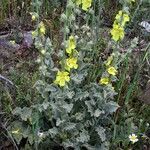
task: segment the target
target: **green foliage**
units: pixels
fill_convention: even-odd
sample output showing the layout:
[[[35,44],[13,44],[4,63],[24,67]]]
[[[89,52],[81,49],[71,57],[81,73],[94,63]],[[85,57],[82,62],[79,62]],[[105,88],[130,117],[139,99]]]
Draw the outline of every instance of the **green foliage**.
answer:
[[[136,17],[136,13],[139,11],[141,4],[144,8],[145,3],[131,3],[128,1],[115,1],[105,0],[101,1],[97,0],[92,2],[92,7],[87,10],[82,9],[82,5],[76,6],[73,0],[68,0],[60,19],[61,31],[61,40],[60,47],[56,48],[55,42],[51,38],[47,37],[47,29],[45,16],[51,15],[52,11],[54,7],[60,7],[61,1],[54,2],[37,0],[32,3],[32,10],[31,17],[35,15],[36,28],[33,32],[33,36],[35,47],[38,51],[40,55],[37,61],[40,65],[39,70],[31,78],[25,72],[12,75],[12,80],[16,83],[18,96],[16,97],[17,107],[9,110],[16,118],[8,127],[8,132],[15,140],[18,145],[26,138],[25,149],[63,149],[73,149],[78,150],[82,149],[93,150],[124,149],[135,148],[139,149],[140,145],[137,141],[134,146],[129,140],[129,135],[136,133],[140,138],[145,135],[144,142],[150,139],[146,134],[147,129],[149,128],[147,116],[147,112],[142,114],[137,115],[137,111],[146,108],[149,113],[148,105],[141,108],[134,107],[134,95],[137,91],[137,86],[141,70],[145,61],[148,60],[148,47],[136,71],[130,74],[130,67],[134,61],[132,60],[133,50],[138,49],[139,38],[128,39],[129,35],[122,42],[119,38],[116,42],[112,40],[108,34],[110,30],[108,27],[112,25],[112,20],[116,19],[113,12],[118,15],[118,10],[122,10],[128,14],[132,21],[121,29],[124,34],[131,27],[132,29],[132,23]],[[55,82],[59,70],[61,72],[66,71],[70,80],[63,86]],[[75,69],[66,70],[66,59],[71,57],[76,57],[78,67]],[[106,16],[103,16],[103,9],[110,9],[111,6],[114,6],[115,10],[110,10],[109,14],[110,20],[109,24],[104,30],[102,26],[105,22]],[[71,55],[65,50],[69,47],[68,40],[71,35],[75,40]],[[109,82],[104,84],[98,81],[103,77],[107,78]],[[108,72],[109,67],[115,68],[115,74],[113,75]],[[108,59],[112,56],[113,59],[108,63]],[[60,81],[65,79],[58,77]],[[144,120],[140,120],[143,116]],[[135,12],[134,7],[137,7]],[[131,75],[130,82],[128,81]]]

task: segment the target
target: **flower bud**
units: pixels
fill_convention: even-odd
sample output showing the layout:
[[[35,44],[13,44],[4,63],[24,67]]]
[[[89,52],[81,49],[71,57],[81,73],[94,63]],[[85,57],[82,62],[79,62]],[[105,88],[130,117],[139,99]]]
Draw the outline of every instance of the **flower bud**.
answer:
[[[32,21],[35,21],[36,20],[36,16],[34,15],[32,15],[31,19],[32,17]]]
[[[43,49],[41,50],[41,54],[45,55],[46,51],[47,50]]]

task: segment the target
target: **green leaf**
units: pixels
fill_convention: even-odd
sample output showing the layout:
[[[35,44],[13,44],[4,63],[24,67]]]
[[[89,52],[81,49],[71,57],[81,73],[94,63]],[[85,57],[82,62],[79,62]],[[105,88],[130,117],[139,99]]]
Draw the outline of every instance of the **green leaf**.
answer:
[[[61,107],[65,109],[68,113],[70,113],[73,107],[73,104],[68,104],[66,103],[61,106]]]
[[[81,132],[80,131],[80,136],[76,138],[78,139],[76,139],[78,143],[79,142],[84,143],[89,141],[90,139],[90,135],[89,137],[88,131],[84,130]]]
[[[28,140],[31,145],[34,143],[34,135],[33,134],[29,134],[28,136]]]
[[[60,126],[61,124],[65,122],[65,120],[60,120],[60,118],[58,118],[56,122],[56,126]]]
[[[17,115],[21,114],[22,109],[20,107],[16,107],[12,112],[13,115]]]
[[[66,131],[75,129],[76,125],[75,123],[67,123],[65,127],[64,125],[64,130],[66,130]]]
[[[106,103],[105,107],[105,111],[109,113],[113,113],[114,112],[120,107],[116,102],[110,101],[111,102]]]
[[[106,139],[105,129],[102,127],[100,126],[95,129],[95,130],[98,134],[102,142],[104,142]]]
[[[96,117],[98,117],[102,114],[106,114],[105,113],[102,109],[102,111],[98,109],[96,109],[94,113],[95,118]]]
[[[25,121],[27,121],[27,119],[31,118],[32,110],[31,108],[25,107],[22,109],[20,116],[21,114],[21,119]]]
[[[50,105],[50,103],[48,102],[43,102],[42,107],[43,105],[44,110],[46,110]]]
[[[51,136],[53,138],[59,133],[58,129],[55,127],[54,127],[50,129],[49,128],[48,132]]]
[[[68,139],[64,141],[63,144],[65,147],[74,147],[74,144]]]
[[[75,114],[75,115],[76,120],[80,120],[79,121],[83,120],[84,116],[83,113],[78,112],[78,113]]]
[[[10,132],[14,138],[17,142],[17,144],[21,144],[20,143],[22,139],[23,138],[27,138],[30,144],[33,144],[34,139],[33,138],[33,134],[31,130],[31,127],[25,123],[17,121],[13,121],[15,122],[12,122],[11,126],[9,128]]]
[[[79,72],[75,74],[73,74],[71,75],[71,79],[77,84],[80,84],[84,79],[87,74],[87,73],[82,72],[84,73]]]
[[[8,127],[9,132],[11,133],[15,140],[16,140],[17,144],[20,144],[21,139],[22,140],[23,136],[22,132],[23,134],[24,130],[23,123],[19,121],[15,121],[11,123],[10,127]]]
[[[54,52],[53,51],[52,44],[50,38],[47,38],[46,40],[45,47],[46,51],[48,51],[50,53]]]
[[[67,97],[70,99],[72,99],[75,94],[74,91],[69,91],[71,92],[67,92]]]
[[[77,100],[81,100],[86,98],[90,95],[89,94],[87,91],[83,92],[84,91],[81,91],[77,92],[77,93],[75,97],[76,102]]]
[[[19,115],[20,116],[22,120],[27,121],[28,118],[31,118],[32,110],[31,108],[25,107],[22,109],[18,107],[17,108],[13,110],[13,114],[15,115]]]
[[[88,109],[88,111],[91,115],[92,117],[94,114],[93,101],[91,100],[87,101],[85,101],[85,103]]]
[[[52,85],[48,85],[45,87],[45,91],[50,92],[56,92],[57,91],[56,87],[55,87]]]

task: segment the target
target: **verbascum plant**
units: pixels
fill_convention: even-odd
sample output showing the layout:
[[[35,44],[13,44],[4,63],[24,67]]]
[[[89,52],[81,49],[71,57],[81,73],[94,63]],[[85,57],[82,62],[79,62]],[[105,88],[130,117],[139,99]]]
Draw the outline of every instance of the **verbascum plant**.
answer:
[[[69,58],[62,60],[61,64],[64,65],[62,68],[67,71],[61,71],[63,72],[58,71],[56,78],[57,79],[53,82],[56,84],[61,85],[59,86],[63,86],[67,85],[64,83],[66,83],[65,81],[69,82],[70,80],[69,73],[71,70],[72,69],[77,69],[78,67],[77,61],[77,57],[73,56],[75,55],[73,54],[78,52],[75,50],[76,46],[76,41],[74,36],[70,36],[68,42],[67,40],[67,45],[66,50],[65,50],[69,57]]]
[[[91,28],[90,21],[86,19],[91,17],[91,13],[94,16],[92,5],[95,1],[89,0],[68,0],[65,12],[61,15],[63,39],[59,50],[54,50],[51,40],[46,37],[46,28],[43,22],[39,22],[36,29],[33,33],[33,36],[35,40],[35,46],[39,51],[41,55],[38,61],[40,64],[39,70],[42,77],[36,82],[35,86],[42,98],[40,102],[31,106],[33,107],[15,109],[14,114],[20,116],[21,119],[26,122],[25,128],[29,130],[28,132],[30,136],[26,136],[30,144],[37,149],[39,149],[40,145],[45,146],[44,141],[50,144],[53,142],[66,149],[71,148],[77,150],[88,149],[99,150],[104,149],[109,150],[110,141],[112,134],[110,127],[113,113],[120,107],[114,100],[116,93],[113,87],[113,82],[117,81],[118,69],[118,64],[121,54],[116,52],[110,55],[106,61],[98,62],[99,57],[96,52],[99,52],[98,42],[95,38],[96,34],[94,28]],[[129,18],[124,11],[119,13],[116,17],[115,26],[112,32],[112,39],[119,42],[124,36],[124,27]],[[81,15],[83,19],[83,23],[77,22],[76,18]],[[25,137],[25,132],[16,129],[12,131],[15,133],[22,132],[23,137]],[[44,149],[50,149],[50,147]],[[92,11],[87,11],[91,9]]]
[[[118,107],[119,107],[117,103],[113,102],[113,98],[116,94],[113,90],[108,87],[104,87],[100,85],[95,81],[90,80],[90,82],[87,82],[88,78],[88,71],[89,73],[92,65],[85,61],[89,57],[84,51],[85,47],[83,46],[88,44],[85,41],[82,45],[83,39],[88,38],[84,36],[77,35],[79,30],[81,28],[80,26],[76,29],[73,30],[73,33],[68,33],[68,29],[74,26],[74,20],[68,22],[65,18],[65,24],[64,31],[66,31],[63,43],[63,48],[60,50],[59,61],[57,68],[51,55],[54,51],[50,54],[49,58],[44,56],[42,61],[47,62],[51,56],[52,63],[46,65],[47,71],[43,75],[49,74],[49,77],[47,76],[51,82],[47,82],[43,80],[37,82],[37,88],[39,91],[47,101],[48,107],[45,109],[49,109],[51,114],[51,115],[47,118],[53,122],[51,128],[47,129],[47,133],[48,133],[46,138],[50,137],[57,141],[62,141],[61,143],[66,149],[70,147],[75,149],[90,148],[96,148],[100,149],[104,147],[108,148],[109,142],[107,138],[107,129],[104,125],[111,114],[116,111]],[[76,16],[76,3],[72,3],[72,1],[68,1],[68,4],[66,8],[67,13],[63,15],[63,18],[72,16]],[[106,72],[109,75],[116,76],[117,71],[115,69],[112,65],[112,63],[110,63]],[[85,1],[81,1],[82,9],[87,11],[90,8],[92,0],[86,7],[85,5]],[[89,45],[92,49],[92,35],[88,40],[90,39]],[[68,13],[72,12],[67,17]],[[74,35],[78,36],[77,39]],[[42,88],[44,91],[39,90]],[[70,27],[70,22],[72,23]],[[107,93],[106,95],[103,93]]]
[[[20,116],[23,121],[28,122],[28,135],[33,138],[28,138],[29,144],[38,148],[44,141],[51,139],[55,141],[66,149],[70,148],[77,149],[87,148],[88,149],[94,148],[101,149],[104,147],[108,150],[109,144],[109,137],[106,136],[109,131],[108,128],[110,117],[118,108],[118,104],[113,101],[113,99],[116,93],[108,87],[101,86],[96,80],[92,80],[89,75],[94,71],[92,64],[93,55],[89,53],[93,48],[93,40],[92,36],[89,36],[92,32],[86,36],[85,33],[90,31],[90,26],[84,24],[84,33],[82,34],[82,25],[76,23],[74,17],[81,12],[79,8],[74,1],[68,0],[66,11],[63,15],[64,27],[64,38],[62,42],[62,47],[57,53],[53,48],[50,39],[45,37],[46,33],[46,29],[43,22],[39,22],[36,30],[32,33],[35,40],[35,46],[39,51],[41,55],[38,61],[40,64],[39,70],[41,75],[41,79],[35,85],[40,94],[43,99],[39,104],[34,104],[29,108],[16,108],[13,114]],[[23,123],[19,123],[18,127],[13,130],[13,136],[17,139],[17,135],[24,135],[19,137],[18,144],[25,134],[24,128],[18,131]],[[92,1],[82,1],[81,6],[82,6],[81,10],[86,11],[91,8]],[[107,73],[110,74],[116,75],[114,68],[110,68],[112,64],[110,62]],[[57,56],[58,60],[55,60],[54,56]],[[47,125],[44,120],[49,122]],[[31,129],[34,129],[33,134],[32,133]],[[90,54],[89,56],[86,51]]]

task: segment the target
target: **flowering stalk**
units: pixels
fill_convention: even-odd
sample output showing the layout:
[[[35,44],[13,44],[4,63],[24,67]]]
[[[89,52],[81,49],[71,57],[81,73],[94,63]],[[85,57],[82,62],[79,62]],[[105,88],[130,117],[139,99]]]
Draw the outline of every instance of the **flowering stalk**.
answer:
[[[113,65],[114,53],[112,53],[112,55],[108,57],[108,58],[105,63],[104,63],[106,68],[106,72],[104,74],[101,78],[99,82],[101,85],[111,85],[111,76],[116,76],[117,75],[117,71],[115,67]]]
[[[66,10],[65,14],[62,15],[64,20],[64,38],[63,43],[67,44],[64,47],[62,59],[60,62],[62,71],[58,71],[57,75],[56,76],[56,81],[55,79],[54,83],[57,84],[62,87],[65,86],[66,83],[70,81],[70,77],[69,74],[72,68],[73,69],[77,69],[78,67],[76,54],[78,53],[76,49],[76,40],[74,36],[72,35],[70,35],[67,41],[68,42],[64,42],[66,41],[67,34],[69,34],[70,23],[71,25],[74,22],[75,18],[74,7],[74,3],[70,0],[69,0],[67,4]],[[62,77],[65,74],[67,77],[67,79]],[[69,17],[72,16],[71,18]],[[60,80],[62,81],[59,81]]]

